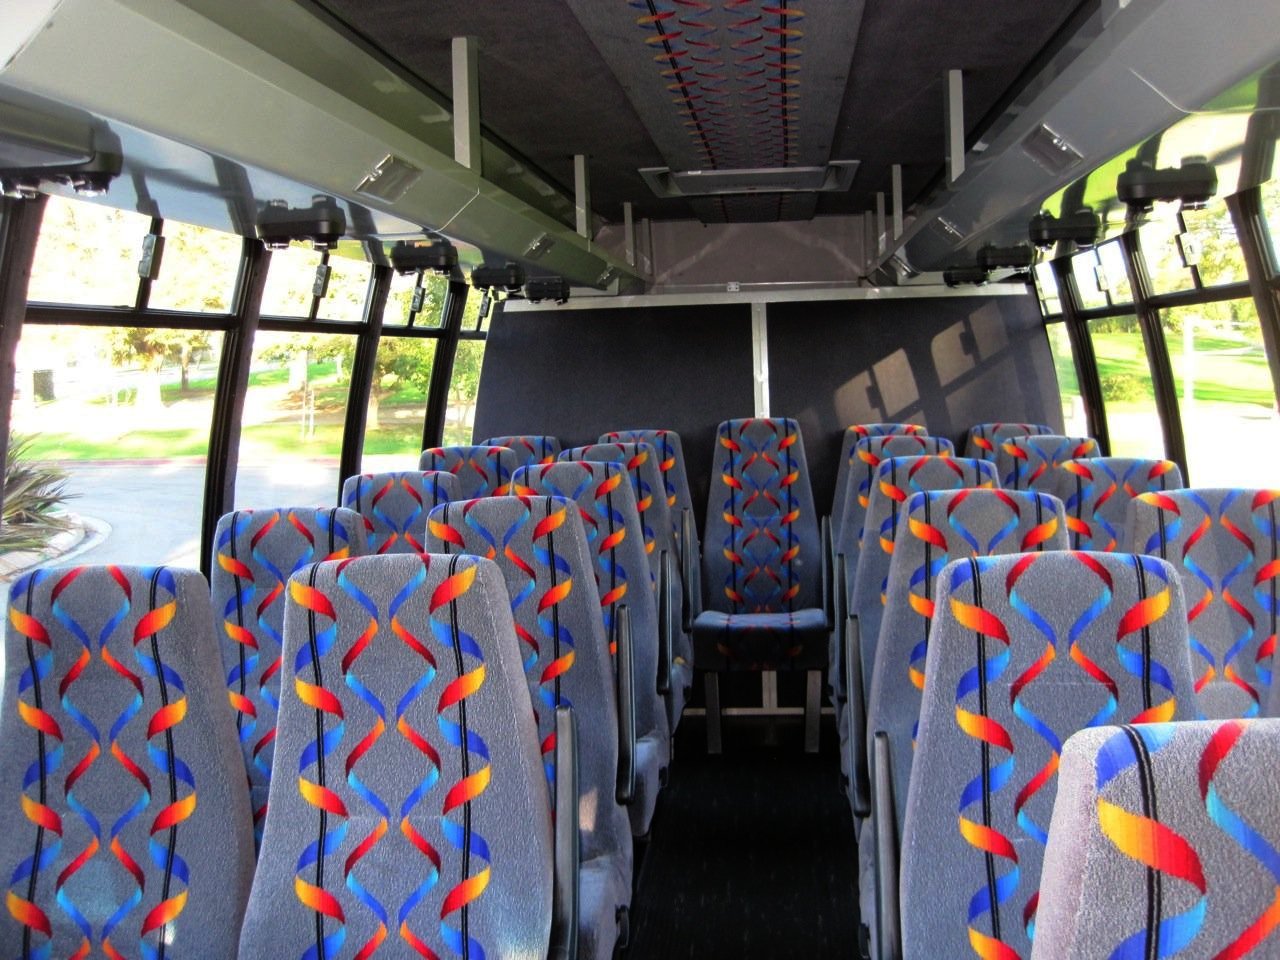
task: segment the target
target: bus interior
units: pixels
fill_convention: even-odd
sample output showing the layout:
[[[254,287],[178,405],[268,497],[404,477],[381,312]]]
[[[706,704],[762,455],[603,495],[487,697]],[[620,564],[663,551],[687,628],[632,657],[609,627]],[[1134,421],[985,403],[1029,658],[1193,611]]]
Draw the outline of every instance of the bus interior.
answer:
[[[0,577],[9,589],[0,768],[12,835],[0,859],[12,876],[0,938],[11,954],[277,957],[1280,957],[1280,693],[1271,696],[1280,531],[1280,32],[1265,0],[9,0],[0,31]],[[193,626],[189,710],[248,765],[193,773],[149,738],[179,721],[151,613]],[[89,716],[67,691],[123,678],[162,699],[149,732]],[[431,661],[431,735],[403,690],[406,648]],[[379,496],[412,494],[413,527],[382,541]],[[149,774],[153,834],[111,804]],[[199,879],[213,833],[238,834],[222,854],[234,881]],[[306,551],[270,560],[267,546],[291,523]],[[278,776],[285,749],[305,742],[297,787]],[[922,632],[908,670],[891,666],[897,639]],[[475,724],[513,683],[486,747]],[[212,589],[194,615],[154,604]],[[126,669],[111,631],[137,622]],[[523,610],[547,563],[552,585],[536,611]],[[978,661],[951,676],[943,641]],[[482,612],[482,592],[510,600],[511,616]],[[221,671],[215,696],[194,690],[196,673]]]

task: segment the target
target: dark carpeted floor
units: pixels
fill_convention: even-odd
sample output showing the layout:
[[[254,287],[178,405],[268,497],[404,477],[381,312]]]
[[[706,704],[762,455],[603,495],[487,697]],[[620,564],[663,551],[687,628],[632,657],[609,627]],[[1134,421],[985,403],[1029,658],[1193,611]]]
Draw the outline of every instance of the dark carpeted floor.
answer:
[[[670,958],[846,958],[855,955],[856,897],[856,847],[847,803],[841,789],[835,731],[829,724],[823,727],[823,753],[804,755],[800,722],[778,721],[772,746],[767,721],[725,717],[724,754],[707,757],[703,745],[704,726],[700,718],[687,718],[681,725],[669,785],[663,792],[632,908],[631,960],[666,960]]]

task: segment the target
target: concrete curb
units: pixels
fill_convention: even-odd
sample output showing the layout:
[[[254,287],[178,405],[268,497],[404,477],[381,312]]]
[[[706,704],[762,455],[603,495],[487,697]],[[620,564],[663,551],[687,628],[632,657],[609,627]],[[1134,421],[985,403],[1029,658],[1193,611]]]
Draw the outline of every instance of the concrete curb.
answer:
[[[101,520],[68,513],[67,517],[72,524],[71,528],[56,535],[44,549],[37,551],[25,551],[0,555],[0,583],[10,582],[29,570],[55,562],[66,562],[98,546],[111,531],[110,526]]]

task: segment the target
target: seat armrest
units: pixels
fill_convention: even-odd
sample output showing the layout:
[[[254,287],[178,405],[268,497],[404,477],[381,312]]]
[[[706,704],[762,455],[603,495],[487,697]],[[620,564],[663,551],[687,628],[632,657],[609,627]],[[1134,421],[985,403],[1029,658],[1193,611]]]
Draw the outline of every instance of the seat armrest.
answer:
[[[657,686],[657,690],[666,703],[668,717],[671,715],[673,698],[671,676],[674,648],[675,619],[670,596],[671,580],[674,574],[670,552],[663,550],[660,556],[658,594],[659,640],[660,640]]]
[[[833,606],[834,598],[832,576],[835,566],[833,552],[833,545],[830,516],[822,516],[820,523],[821,563],[821,604],[830,631],[837,623]]]
[[[700,599],[694,596],[695,574],[694,566],[701,561],[694,554],[693,517],[691,509],[685,508],[681,511],[680,528],[682,575],[682,624],[686,634],[691,632],[692,624],[697,615]]]
[[[619,804],[628,805],[633,801],[635,794],[635,749],[636,731],[634,657],[634,648],[629,611],[626,605],[619,605],[616,610],[614,620],[614,631],[616,698],[618,726],[618,760],[616,798]]]
[[[576,718],[570,707],[556,707],[555,716],[556,741],[555,754],[556,775],[553,844],[554,865],[551,934],[548,954],[549,960],[577,960],[578,936],[580,852],[578,804],[579,782]]]
[[[844,665],[846,678],[846,709],[848,718],[847,765],[852,789],[854,816],[865,817],[871,813],[870,780],[868,772],[866,725],[866,706],[863,691],[860,644],[860,632],[858,618],[851,616],[845,619]]]
[[[879,960],[901,960],[902,953],[899,893],[899,844],[893,784],[891,747],[888,734],[878,730],[874,736],[873,772],[874,776],[874,849],[876,876],[876,902],[877,946]]]

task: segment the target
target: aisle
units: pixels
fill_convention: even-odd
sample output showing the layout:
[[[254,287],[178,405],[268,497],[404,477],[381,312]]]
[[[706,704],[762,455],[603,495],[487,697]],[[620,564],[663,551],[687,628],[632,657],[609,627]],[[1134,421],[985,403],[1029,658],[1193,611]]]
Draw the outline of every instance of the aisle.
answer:
[[[631,959],[726,958],[773,960],[780,957],[843,958],[853,956],[856,848],[835,752],[836,734],[831,725],[823,726],[823,754],[804,755],[799,722],[779,727],[777,745],[764,745],[764,722],[726,724],[724,755],[709,758],[702,750],[703,724],[693,717],[682,723],[670,785],[664,793],[633,906]]]

